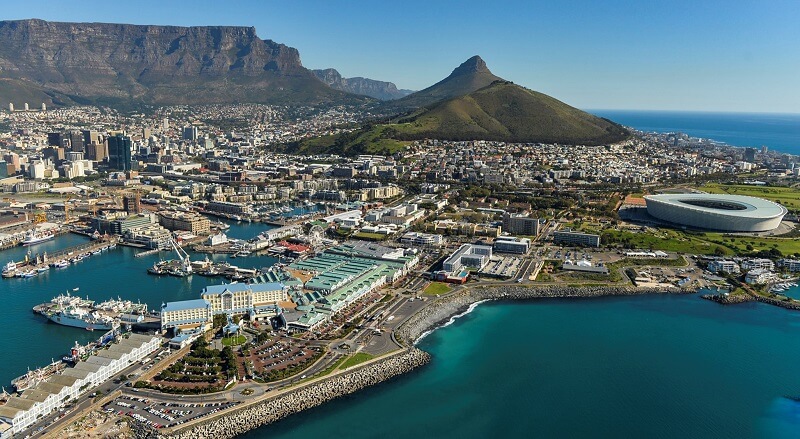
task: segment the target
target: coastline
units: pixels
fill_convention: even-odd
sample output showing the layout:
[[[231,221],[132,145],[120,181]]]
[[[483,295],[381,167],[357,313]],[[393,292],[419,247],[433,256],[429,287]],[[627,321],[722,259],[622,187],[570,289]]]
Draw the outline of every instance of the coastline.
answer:
[[[493,300],[532,300],[546,298],[585,298],[658,294],[692,294],[697,290],[672,288],[668,289],[640,288],[626,286],[600,287],[535,286],[529,287],[503,285],[497,286],[467,288],[433,301],[402,323],[396,332],[396,340],[406,347],[396,352],[331,376],[325,377],[284,393],[246,403],[228,412],[221,412],[212,417],[165,431],[157,431],[147,428],[136,428],[136,438],[161,439],[192,439],[198,437],[232,438],[257,428],[273,423],[291,415],[388,380],[411,371],[430,362],[431,355],[413,346],[428,334],[453,322],[458,318],[469,313],[482,303]]]
[[[632,296],[654,294],[692,294],[698,291],[694,289],[666,288],[641,288],[629,286],[603,286],[581,287],[559,286],[505,286],[469,287],[452,294],[437,299],[406,320],[397,330],[395,334],[396,339],[403,345],[410,346],[416,345],[420,340],[439,327],[448,326],[455,318],[465,315],[481,303],[494,300],[530,300],[550,298],[589,298],[619,296]]]

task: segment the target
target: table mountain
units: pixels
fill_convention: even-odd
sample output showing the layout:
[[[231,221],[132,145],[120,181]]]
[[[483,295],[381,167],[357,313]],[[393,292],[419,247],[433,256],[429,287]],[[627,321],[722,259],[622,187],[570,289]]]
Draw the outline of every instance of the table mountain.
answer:
[[[317,80],[311,71],[302,66],[298,51],[291,47],[258,37],[254,27],[214,26],[181,27],[98,23],[62,23],[32,19],[13,21],[0,21],[0,103],[13,102],[20,108],[23,99],[33,106],[40,105],[37,99],[56,104],[90,103],[120,105],[135,103],[162,104],[187,104],[253,102],[274,103],[312,103],[362,101],[367,99],[334,90]]]

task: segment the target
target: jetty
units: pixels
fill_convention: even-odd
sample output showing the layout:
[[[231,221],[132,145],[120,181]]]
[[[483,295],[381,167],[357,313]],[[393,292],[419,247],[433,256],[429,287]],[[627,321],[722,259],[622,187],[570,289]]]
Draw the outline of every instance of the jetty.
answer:
[[[117,237],[108,237],[80,244],[50,253],[45,253],[16,263],[16,272],[38,272],[45,271],[52,266],[66,266],[73,262],[100,251],[115,247],[119,240]],[[4,278],[10,278],[14,276],[4,276]]]

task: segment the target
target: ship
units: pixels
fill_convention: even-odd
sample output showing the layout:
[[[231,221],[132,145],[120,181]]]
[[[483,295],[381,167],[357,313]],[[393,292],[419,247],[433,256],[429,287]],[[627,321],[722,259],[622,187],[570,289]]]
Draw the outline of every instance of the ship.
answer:
[[[25,374],[12,380],[11,383],[13,385],[17,392],[22,392],[27,389],[36,385],[51,376],[64,370],[67,366],[66,364],[60,361],[54,361],[47,366],[31,371],[30,370]]]
[[[2,272],[2,277],[5,278],[11,278],[15,277],[16,274],[17,266],[16,262],[12,261],[11,261],[6,264],[5,264],[3,269]]]
[[[54,238],[54,234],[50,231],[40,231],[32,230],[26,233],[25,238],[22,242],[22,246],[30,246],[34,245],[50,240]]]
[[[46,316],[50,321],[61,325],[81,328],[89,330],[110,330],[114,328],[117,323],[115,319],[104,315],[96,311],[90,311],[85,308],[75,307],[71,307],[53,312]]]

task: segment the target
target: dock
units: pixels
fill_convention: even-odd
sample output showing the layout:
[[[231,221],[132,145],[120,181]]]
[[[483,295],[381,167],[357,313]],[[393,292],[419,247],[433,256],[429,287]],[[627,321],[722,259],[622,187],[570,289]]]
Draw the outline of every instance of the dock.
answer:
[[[49,269],[50,264],[62,263],[70,260],[80,255],[94,252],[118,243],[119,238],[115,237],[109,237],[96,240],[63,249],[52,253],[46,254],[46,256],[40,255],[31,260],[22,261],[17,263],[17,272],[43,269]]]

